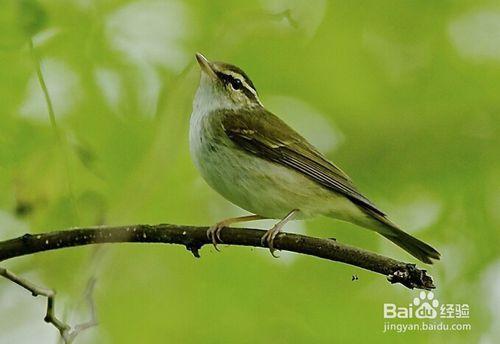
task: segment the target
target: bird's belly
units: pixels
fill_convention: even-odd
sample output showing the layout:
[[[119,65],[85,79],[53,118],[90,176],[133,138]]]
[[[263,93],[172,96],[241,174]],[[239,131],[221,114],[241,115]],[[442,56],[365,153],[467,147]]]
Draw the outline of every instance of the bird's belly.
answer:
[[[337,202],[344,202],[343,198],[317,184],[301,174],[283,166],[270,162],[239,150],[235,147],[229,149],[230,141],[228,145],[218,144],[199,144],[192,147],[192,154],[195,162],[202,175],[209,185],[228,200],[249,212],[268,218],[282,218],[292,210],[300,209],[300,217],[305,218],[321,214],[329,215]]]

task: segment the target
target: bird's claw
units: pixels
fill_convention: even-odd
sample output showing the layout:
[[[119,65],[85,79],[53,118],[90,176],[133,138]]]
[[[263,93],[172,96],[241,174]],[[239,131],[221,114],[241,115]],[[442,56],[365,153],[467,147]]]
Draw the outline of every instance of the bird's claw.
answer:
[[[274,258],[279,258],[279,256],[275,254],[276,250],[277,250],[274,246],[274,240],[281,230],[281,227],[275,226],[273,228],[269,230],[262,236],[261,241],[261,246],[266,246],[268,247],[271,254]]]
[[[220,250],[217,245],[219,244],[217,243],[223,243],[223,242],[220,236],[220,233],[224,227],[224,223],[217,223],[209,228],[207,231],[207,238],[210,239],[216,251],[220,252]]]

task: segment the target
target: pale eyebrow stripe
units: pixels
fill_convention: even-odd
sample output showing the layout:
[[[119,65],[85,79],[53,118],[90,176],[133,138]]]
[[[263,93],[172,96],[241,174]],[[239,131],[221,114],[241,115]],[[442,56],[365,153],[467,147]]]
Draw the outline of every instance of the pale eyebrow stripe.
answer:
[[[246,79],[239,74],[229,70],[224,71],[224,72],[241,81],[245,88],[249,89],[252,93],[253,95],[257,97],[257,95],[256,90],[247,83]]]
[[[228,77],[231,77],[240,81],[246,91],[250,92],[250,93],[261,106],[263,106],[263,105],[258,96],[256,91],[246,80],[242,75],[236,72],[234,72],[230,70],[222,70],[224,71],[220,71],[216,72],[219,73]],[[246,96],[249,97],[249,95]]]

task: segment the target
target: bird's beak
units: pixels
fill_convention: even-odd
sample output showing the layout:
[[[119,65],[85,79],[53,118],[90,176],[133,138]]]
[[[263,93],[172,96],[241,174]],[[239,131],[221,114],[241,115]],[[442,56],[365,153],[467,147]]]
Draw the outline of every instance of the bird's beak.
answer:
[[[201,53],[196,53],[196,59],[201,68],[202,72],[204,72],[210,77],[215,80],[217,79],[217,76],[210,63]]]

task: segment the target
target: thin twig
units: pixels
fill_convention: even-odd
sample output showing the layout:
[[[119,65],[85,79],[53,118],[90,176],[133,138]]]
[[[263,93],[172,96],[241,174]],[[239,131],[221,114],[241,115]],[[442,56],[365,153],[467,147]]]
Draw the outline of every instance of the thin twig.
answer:
[[[66,333],[71,327],[56,317],[55,312],[55,291],[46,288],[40,287],[31,282],[26,279],[16,275],[10,271],[4,268],[0,267],[0,275],[6,278],[31,292],[34,297],[41,295],[47,297],[47,310],[43,321],[53,324],[59,331],[62,337],[66,339]],[[65,340],[67,344],[68,342]]]
[[[199,257],[199,249],[210,242],[206,235],[207,227],[200,227],[164,224],[154,225],[107,226],[80,228],[36,234],[26,234],[17,238],[0,242],[0,261],[33,253],[75,246],[106,243],[132,242],[177,244],[182,245],[192,252],[195,257]],[[329,239],[324,239],[289,233],[280,233],[275,240],[275,248],[308,255],[352,265],[381,274],[385,275],[390,283],[399,283],[409,288],[430,289],[435,288],[432,278],[422,269],[417,268],[414,264],[405,263]],[[225,244],[247,246],[262,247],[261,238],[265,231],[247,228],[224,228],[220,235]]]
[[[89,328],[97,325],[97,320],[94,302],[93,299],[93,291],[95,284],[95,277],[90,279],[85,293],[85,297],[89,305],[90,311],[90,320],[84,323],[77,325],[73,328],[68,324],[57,317],[55,313],[55,302],[56,292],[53,290],[41,287],[26,279],[17,275],[2,267],[0,267],[0,275],[31,292],[32,296],[36,297],[40,295],[47,297],[47,307],[44,321],[51,324],[58,329],[62,339],[67,344],[71,343],[79,333]]]
[[[88,321],[75,325],[72,330],[69,331],[67,335],[69,342],[72,342],[78,334],[85,330],[98,325],[97,315],[96,311],[95,302],[93,296],[96,281],[95,277],[91,277],[88,281],[86,289],[84,293],[84,298],[88,306],[90,315],[90,319]]]
[[[61,150],[65,169],[67,186],[72,206],[77,220],[79,219],[79,215],[77,205],[75,194],[72,187],[69,160],[67,149],[67,143],[56,122],[56,117],[53,104],[42,70],[40,59],[36,52],[32,38],[30,38],[28,43],[36,73],[39,84],[45,99],[50,122],[53,131],[57,139],[57,143]]]
[[[58,139],[61,140],[60,134],[57,126],[55,114],[53,104],[41,69],[41,64],[39,59],[36,53],[32,38],[29,41],[29,47],[35,67],[36,72],[38,81],[42,90],[47,107],[50,122],[53,129]]]

